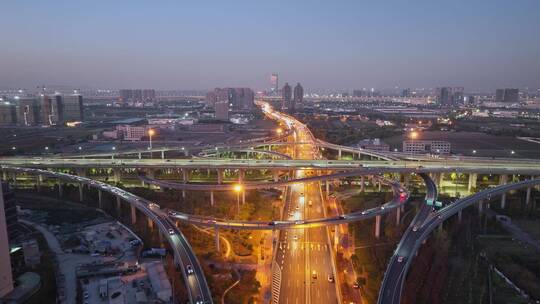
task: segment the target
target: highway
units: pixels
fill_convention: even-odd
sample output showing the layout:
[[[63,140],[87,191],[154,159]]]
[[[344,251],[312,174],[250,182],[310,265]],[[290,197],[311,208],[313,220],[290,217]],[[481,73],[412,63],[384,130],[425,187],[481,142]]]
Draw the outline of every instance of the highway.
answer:
[[[383,284],[380,291],[378,302],[380,304],[398,304],[400,303],[403,286],[409,268],[414,257],[424,241],[428,239],[431,233],[434,230],[445,221],[460,211],[475,204],[482,200],[490,200],[495,197],[509,191],[535,186],[540,184],[540,179],[532,179],[514,183],[507,184],[484,190],[456,201],[435,212],[430,212],[416,223],[416,231],[411,231],[403,236],[398,247],[397,254],[392,258],[388,269],[383,280]],[[406,258],[401,263],[397,260],[397,256],[402,256]]]
[[[212,303],[212,298],[202,269],[191,247],[185,237],[168,216],[166,212],[162,211],[158,205],[124,190],[105,183],[78,176],[62,173],[38,169],[10,167],[2,167],[3,171],[22,173],[33,175],[40,175],[79,184],[83,184],[92,187],[119,197],[133,206],[144,214],[155,223],[161,234],[169,243],[174,255],[175,264],[181,268],[183,276],[191,303],[199,304],[204,303]],[[189,264],[194,271],[194,274],[187,274],[187,268]]]
[[[290,185],[285,202],[282,222],[277,222],[270,226],[278,226],[286,223],[290,225],[294,223],[296,229],[287,229],[280,232],[275,262],[281,267],[281,287],[279,297],[279,303],[291,304],[304,303],[339,303],[340,296],[333,280],[335,276],[334,271],[333,254],[327,229],[309,221],[315,218],[323,219],[325,209],[319,182],[300,182]],[[305,142],[307,143],[294,146],[292,157],[300,159],[318,159],[320,156],[312,134],[307,127],[290,116],[273,111],[267,104],[260,106],[266,115],[283,123],[293,130],[294,141]],[[312,170],[294,170],[294,179],[302,178],[306,175],[314,174]]]
[[[488,159],[482,160],[449,160],[444,162],[440,161],[368,161],[364,160],[360,161],[311,159],[275,160],[233,159],[213,159],[209,158],[189,159],[92,159],[58,158],[45,159],[40,157],[5,157],[0,159],[0,165],[42,168],[130,168],[143,169],[147,168],[162,169],[254,169],[297,170],[302,169],[349,171],[374,168],[385,169],[384,173],[399,172],[453,172],[499,174],[540,174],[540,162],[496,161]]]
[[[414,218],[402,237],[389,263],[382,282],[379,292],[378,303],[390,303],[385,301],[388,299],[399,302],[408,267],[414,256],[413,248],[414,244],[413,240],[417,235],[419,229],[427,218],[432,210],[432,206],[428,206],[427,201],[434,202],[437,198],[438,194],[436,186],[432,179],[426,174],[420,174],[426,185],[426,194],[422,205],[419,211]]]

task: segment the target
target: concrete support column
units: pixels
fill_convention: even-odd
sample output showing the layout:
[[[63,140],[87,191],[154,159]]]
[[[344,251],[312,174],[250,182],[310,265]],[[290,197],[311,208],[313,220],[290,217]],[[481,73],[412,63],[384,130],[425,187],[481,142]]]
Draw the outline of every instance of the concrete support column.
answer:
[[[462,210],[459,210],[458,213],[458,222],[461,223],[462,219]]]
[[[404,173],[404,179],[403,177],[404,182],[403,183],[405,188],[408,188],[410,183],[411,174],[409,173]]]
[[[472,192],[470,191],[474,188],[476,188],[477,180],[477,174],[475,173],[470,173],[469,176],[468,188],[468,192]]]
[[[188,181],[189,176],[189,172],[187,170],[189,169],[182,169],[182,179],[184,184],[186,184]],[[186,191],[184,190],[182,190],[182,197],[185,198],[186,196]]]
[[[130,204],[131,214],[131,223],[134,224],[135,224],[137,219],[136,214],[136,210],[135,206],[131,205]]]
[[[7,181],[7,172],[6,171],[2,171],[2,180]]]
[[[483,212],[484,204],[484,200],[480,200],[478,203],[478,212],[481,214]]]
[[[238,183],[243,184],[245,176],[245,170],[243,169],[239,169],[238,176]]]
[[[85,186],[81,183],[79,183],[79,201],[82,202],[83,202],[83,186]]]
[[[113,182],[117,183],[120,182],[121,178],[121,174],[120,169],[115,169],[117,168],[113,169]]]
[[[378,239],[380,237],[381,225],[381,216],[379,215],[376,216],[375,229],[375,237]]]
[[[399,208],[396,208],[396,226],[399,226],[400,225],[401,211],[401,207],[397,207]]]
[[[214,206],[214,191],[210,191],[210,200],[211,206]]]
[[[338,160],[341,160],[342,156],[342,150],[340,149],[338,149]]]
[[[335,226],[334,239],[334,249],[337,253],[337,251],[339,247],[340,234],[339,230],[340,226],[338,225]]]
[[[529,187],[528,186],[526,193],[526,205],[528,206],[530,202],[531,198],[531,189],[533,188]]]
[[[163,149],[161,152],[161,159],[165,159],[165,152]]]
[[[103,208],[102,201],[102,191],[100,190],[98,190],[98,207],[99,209],[103,209],[102,206]]]
[[[218,253],[219,255],[220,251],[220,240],[219,229],[216,227],[214,227],[215,241],[215,246]]]
[[[246,190],[242,190],[241,193],[242,191],[242,204],[245,204]]]
[[[149,218],[147,218],[147,227],[151,230],[153,230],[154,222]]]
[[[365,177],[363,174],[361,177],[361,187],[360,191],[363,192],[365,191]]]
[[[138,159],[142,159],[142,154],[140,151],[138,154]]]
[[[503,193],[501,196],[501,209],[505,209],[506,203],[506,193]]]
[[[223,169],[217,169],[217,174],[218,184],[222,184],[223,182],[223,173],[224,173]]]
[[[58,191],[59,197],[62,197],[63,195],[63,186],[61,182],[59,180],[58,182]]]
[[[330,183],[328,179],[327,181],[325,181],[326,194],[326,198],[328,199],[330,190]]]
[[[41,188],[43,176],[41,174],[36,176],[36,181],[37,191],[40,192],[41,190]]]
[[[118,196],[116,196],[116,207],[117,215],[120,216],[121,214],[121,198]]]
[[[380,179],[377,180],[378,186],[378,192],[381,192],[382,187],[382,183]]]
[[[273,175],[273,178],[274,182],[278,182],[279,178],[279,172],[278,170],[274,170],[272,171]]]

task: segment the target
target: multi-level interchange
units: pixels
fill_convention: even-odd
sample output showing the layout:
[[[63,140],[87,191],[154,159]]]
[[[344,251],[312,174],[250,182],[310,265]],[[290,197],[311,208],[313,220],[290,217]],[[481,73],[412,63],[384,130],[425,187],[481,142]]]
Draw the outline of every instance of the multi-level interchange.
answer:
[[[219,248],[219,229],[231,229],[272,230],[274,236],[272,303],[337,303],[342,301],[338,284],[306,284],[314,276],[336,272],[335,251],[332,246],[330,227],[335,227],[334,236],[339,233],[339,225],[375,217],[375,236],[380,235],[382,214],[395,213],[398,222],[404,205],[409,200],[408,183],[415,174],[425,183],[426,192],[424,203],[401,239],[388,265],[379,293],[378,303],[399,303],[406,275],[416,253],[432,231],[453,215],[461,216],[461,210],[476,203],[481,211],[489,200],[501,196],[502,207],[506,204],[505,192],[522,188],[527,190],[527,205],[530,201],[530,189],[540,183],[534,176],[540,175],[540,163],[530,160],[504,159],[485,159],[477,157],[465,157],[440,159],[394,153],[383,153],[335,145],[316,139],[307,127],[289,115],[276,111],[267,103],[257,102],[265,115],[285,125],[289,130],[277,138],[232,147],[213,147],[191,159],[167,159],[167,151],[184,151],[179,147],[175,147],[97,155],[61,155],[48,158],[32,158],[16,157],[0,159],[2,178],[18,182],[33,182],[39,188],[44,179],[56,179],[60,193],[65,183],[78,185],[81,202],[83,198],[83,188],[95,189],[98,193],[100,208],[103,191],[116,197],[116,207],[120,212],[122,202],[129,203],[132,222],[137,221],[137,212],[145,215],[150,225],[157,227],[163,240],[168,242],[174,254],[175,263],[181,269],[191,303],[212,303],[212,298],[202,269],[188,242],[175,223],[181,222],[214,228],[217,248]],[[155,202],[151,202],[105,182],[87,177],[89,170],[95,168],[109,169],[114,173],[108,181],[129,180],[182,191],[210,191],[212,205],[215,191],[239,191],[243,195],[247,189],[283,188],[284,202],[282,219],[272,221],[242,221],[204,217],[163,209]],[[326,200],[331,182],[348,177],[359,177],[361,189],[369,181],[380,187],[389,186],[394,194],[392,199],[376,208],[339,215],[327,215]],[[464,173],[469,175],[469,190],[476,187],[478,174],[491,174],[500,176],[500,186],[481,191],[437,209],[433,208],[437,201],[437,185],[444,174],[453,172]],[[212,184],[189,183],[189,171],[196,169],[204,169],[217,172],[217,182]],[[272,159],[227,159],[218,157],[228,152],[245,153],[249,156],[264,153]],[[156,170],[181,172],[181,181],[159,180],[153,177]],[[248,181],[245,173],[252,170],[263,170],[269,177],[269,181]],[[223,173],[225,169],[238,171],[238,181],[233,184],[224,182]],[[337,160],[322,159],[321,148],[337,151]],[[292,217],[288,211],[296,207],[296,202],[309,200],[310,208],[305,204]],[[507,183],[509,174],[530,177],[518,183]],[[272,145],[290,147],[287,154],[271,151]],[[158,159],[141,158],[141,153],[160,152]],[[353,154],[355,160],[340,160],[343,153]],[[304,246],[316,246],[321,250],[302,250]],[[138,158],[122,159],[125,154],[139,155]],[[399,176],[399,181],[387,178],[383,174]],[[292,247],[287,245],[290,238],[297,240]],[[193,275],[187,275],[187,267],[193,270]],[[66,174],[66,169],[77,174]]]

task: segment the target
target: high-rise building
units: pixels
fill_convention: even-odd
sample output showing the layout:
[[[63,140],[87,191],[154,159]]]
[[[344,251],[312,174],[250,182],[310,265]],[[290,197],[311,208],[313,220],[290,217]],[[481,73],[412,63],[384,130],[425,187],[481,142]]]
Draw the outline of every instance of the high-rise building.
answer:
[[[17,118],[18,125],[28,126],[32,126],[37,125],[40,121],[40,112],[37,99],[34,97],[25,97],[16,99],[18,101]]]
[[[0,125],[13,125],[17,123],[17,115],[16,106],[13,102],[8,102],[0,101]]]
[[[519,102],[519,89],[509,88],[505,88],[507,89],[497,89],[496,92],[495,100],[496,102],[517,103]]]
[[[302,107],[303,103],[303,98],[304,92],[303,88],[300,83],[296,83],[298,84],[294,87],[294,95],[292,105],[292,107],[290,108],[294,109],[297,107]]]
[[[123,103],[132,102],[138,103],[139,102],[145,102],[154,101],[156,96],[155,91],[154,89],[123,89],[119,90],[119,101]]]
[[[277,93],[279,89],[278,76],[277,74],[273,74],[270,76],[270,80],[271,88],[272,93],[276,94]]]
[[[409,88],[405,88],[407,89],[403,89],[401,95],[401,97],[411,97],[411,89]]]
[[[10,251],[8,229],[8,221],[6,209],[6,203],[4,191],[6,191],[6,194],[10,192],[6,183],[1,183],[0,186],[0,297],[4,296],[13,290],[13,281],[10,258]]]
[[[282,109],[286,109],[291,107],[292,91],[291,86],[286,82],[283,88],[282,89],[282,100],[283,98],[282,105]]]
[[[82,95],[74,94],[76,95],[62,95],[64,96],[57,95],[57,99],[59,96],[61,101],[59,105],[61,106],[59,123],[63,123],[71,121],[84,121],[83,103],[83,99]]]
[[[215,114],[215,118],[219,120],[221,120],[228,121],[229,117],[229,102],[226,100],[222,101],[219,101],[214,104]]]
[[[457,104],[462,103],[464,99],[464,88],[462,87],[441,87],[436,89],[437,93],[437,99],[438,103],[442,106],[449,106]]]
[[[208,106],[215,106],[215,103],[223,101],[228,101],[230,107],[234,110],[252,110],[254,103],[254,92],[249,88],[217,88],[212,92],[208,92],[206,95],[205,101]]]

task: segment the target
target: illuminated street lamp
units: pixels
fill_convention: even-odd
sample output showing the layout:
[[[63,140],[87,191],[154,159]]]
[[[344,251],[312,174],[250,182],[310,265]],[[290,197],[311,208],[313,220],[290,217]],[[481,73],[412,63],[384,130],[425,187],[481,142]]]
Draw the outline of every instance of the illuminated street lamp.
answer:
[[[16,147],[14,146],[13,145],[12,150],[16,150]]]
[[[475,150],[473,150],[472,153],[475,154],[478,152]]]
[[[149,149],[152,149],[152,136],[155,135],[155,131],[154,129],[150,129],[148,130],[149,140]]]
[[[281,135],[283,132],[282,128],[277,128],[276,131],[278,135]]]
[[[239,214],[240,206],[240,193],[242,192],[243,188],[241,184],[236,184],[233,186],[233,190],[237,193],[237,210]]]
[[[515,153],[514,149],[513,151],[512,149],[511,154],[514,155]]]

